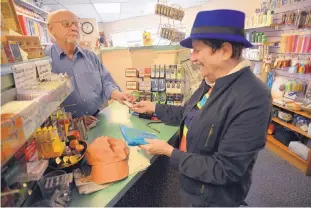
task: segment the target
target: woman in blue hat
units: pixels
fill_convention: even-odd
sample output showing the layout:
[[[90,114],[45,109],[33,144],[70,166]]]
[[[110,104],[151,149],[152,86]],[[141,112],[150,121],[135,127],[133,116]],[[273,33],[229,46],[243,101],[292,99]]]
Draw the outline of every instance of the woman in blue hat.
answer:
[[[176,145],[172,146],[161,140],[155,139],[145,139],[149,143],[140,147],[152,155],[167,155],[170,159],[171,165],[178,169],[180,173],[180,193],[183,199],[192,206],[238,206],[245,205],[245,199],[251,185],[252,172],[258,153],[265,145],[267,129],[271,119],[271,96],[269,91],[265,86],[252,72],[250,68],[250,62],[241,57],[242,49],[253,46],[246,39],[244,35],[244,28],[245,14],[241,12],[232,10],[215,10],[198,12],[190,36],[179,43],[184,47],[193,49],[191,60],[201,65],[201,73],[204,78],[200,86],[184,106],[173,106],[157,104],[150,102],[141,102],[133,106],[133,110],[140,113],[155,112],[160,119],[167,124],[180,125],[179,134]]]

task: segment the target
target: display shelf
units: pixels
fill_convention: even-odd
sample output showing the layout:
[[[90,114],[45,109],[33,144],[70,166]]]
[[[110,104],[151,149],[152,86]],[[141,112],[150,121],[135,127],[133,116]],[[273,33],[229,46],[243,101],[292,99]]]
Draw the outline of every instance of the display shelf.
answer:
[[[305,132],[299,128],[292,124],[287,123],[278,118],[272,118],[273,121],[281,125],[286,127],[291,130],[296,132],[310,139],[311,139],[311,135],[310,137],[307,132]]]
[[[254,46],[261,46],[265,44],[262,43],[250,43]]]
[[[17,12],[18,15],[21,15],[27,18],[41,23],[46,24],[47,24],[47,22],[42,20],[40,20],[36,18],[32,17],[28,15]]]
[[[14,0],[15,2],[16,3],[25,7],[29,9],[33,10],[38,13],[42,15],[43,15],[47,16],[48,14],[49,13],[40,8],[32,4],[27,2],[24,0]]]
[[[50,59],[50,58],[51,57],[47,56],[43,58],[30,59],[22,62],[17,62],[6,64],[1,64],[1,76],[8,74],[11,74],[12,72],[12,66],[14,66],[14,65],[23,63],[36,61]]]
[[[294,111],[284,106],[274,103],[273,104],[274,106],[284,109],[296,114],[300,115],[304,117],[309,118],[311,119],[311,114],[308,113],[304,111]]]
[[[28,114],[27,118],[22,117],[28,113],[19,115],[20,114],[14,116],[21,116],[23,121],[25,124],[22,128],[25,135],[25,139],[23,141],[19,141],[18,146],[14,146],[12,151],[2,159],[1,167],[3,167],[14,155],[31,137],[31,136],[43,123],[57,108],[71,93],[73,90],[72,79],[68,78],[62,82],[58,87],[56,87],[48,93],[44,95],[33,100],[33,104],[31,104],[31,111],[29,106],[25,111],[29,113],[33,112],[32,114]],[[26,123],[29,126],[32,128],[26,128]],[[2,148],[3,148],[1,145],[1,151],[3,151]]]
[[[256,29],[267,28],[271,27],[271,25],[265,25],[256,27],[245,28],[245,30],[252,30]]]
[[[278,75],[284,76],[297,79],[309,79],[307,80],[311,79],[311,74],[306,74],[292,73],[288,72],[288,69],[290,68],[284,68],[282,69],[274,69],[273,72],[274,70],[277,74]]]
[[[41,45],[46,46],[52,45],[54,43],[41,43]]]
[[[287,147],[278,141],[271,135],[267,135],[267,140],[266,145],[270,150],[274,152],[281,157],[286,160],[297,168],[299,169],[307,175],[310,175],[311,173],[310,167],[311,163],[311,151],[309,151],[309,154],[308,161],[306,161],[294,153],[289,150],[288,147]]]
[[[248,59],[249,61],[258,62],[262,62],[262,60],[258,60]]]

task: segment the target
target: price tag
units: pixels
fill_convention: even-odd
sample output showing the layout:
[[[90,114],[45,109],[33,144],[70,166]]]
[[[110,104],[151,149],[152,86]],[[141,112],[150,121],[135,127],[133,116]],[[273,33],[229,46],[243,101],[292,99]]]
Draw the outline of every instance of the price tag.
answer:
[[[35,62],[35,63],[39,77],[40,82],[41,81],[45,80],[51,76],[51,70],[52,72],[50,61],[48,60],[41,60],[43,61],[39,61]]]
[[[26,63],[15,65],[12,67],[15,84],[17,91],[20,91],[21,89],[25,89],[37,82],[36,75],[36,70],[35,66],[33,62],[29,62],[31,63]]]

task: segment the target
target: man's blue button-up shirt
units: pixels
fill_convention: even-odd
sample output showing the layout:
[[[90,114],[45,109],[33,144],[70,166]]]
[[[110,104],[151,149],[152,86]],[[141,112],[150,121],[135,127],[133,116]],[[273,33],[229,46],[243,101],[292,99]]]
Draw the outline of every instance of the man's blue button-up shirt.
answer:
[[[49,55],[52,59],[52,72],[57,73],[67,73],[69,77],[73,77],[74,91],[66,99],[63,103],[67,112],[72,112],[74,117],[79,117],[85,115],[93,115],[105,101],[109,100],[112,91],[120,89],[113,79],[110,74],[105,68],[95,53],[77,46],[72,60],[68,58],[66,54],[61,50],[57,44],[53,44],[50,48],[46,50],[46,55]]]

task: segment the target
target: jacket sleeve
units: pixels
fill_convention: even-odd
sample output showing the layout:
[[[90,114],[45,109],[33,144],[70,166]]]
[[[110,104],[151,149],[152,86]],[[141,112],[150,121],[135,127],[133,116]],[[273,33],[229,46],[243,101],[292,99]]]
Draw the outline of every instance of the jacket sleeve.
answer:
[[[182,119],[184,108],[183,106],[176,106],[160,104],[156,104],[156,108],[155,112],[159,119],[164,123],[170,125],[180,125],[180,123]]]
[[[242,101],[238,110],[219,144],[218,151],[211,155],[202,155],[191,153],[185,153],[175,148],[170,159],[171,164],[177,168],[181,173],[190,178],[206,183],[210,183],[216,185],[230,184],[239,181],[244,176],[259,151],[264,148],[265,145],[267,129],[271,118],[271,110],[272,106],[271,101],[271,97],[266,94],[255,99],[246,99]]]

